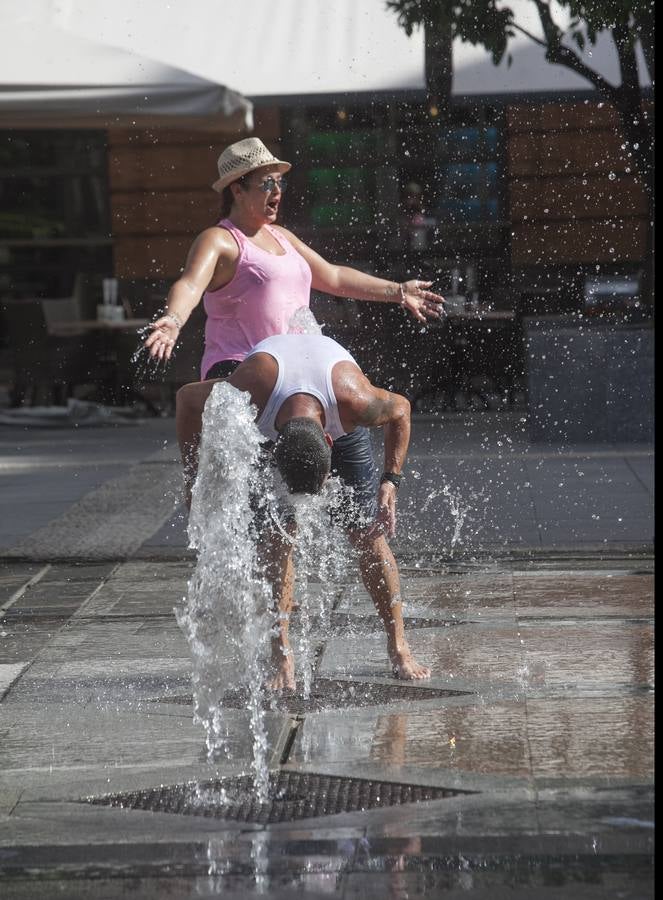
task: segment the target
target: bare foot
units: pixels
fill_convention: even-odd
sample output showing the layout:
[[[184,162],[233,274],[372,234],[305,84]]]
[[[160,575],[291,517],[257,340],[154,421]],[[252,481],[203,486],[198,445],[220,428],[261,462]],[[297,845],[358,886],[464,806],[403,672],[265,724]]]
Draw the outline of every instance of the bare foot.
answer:
[[[407,643],[402,646],[400,651],[389,649],[389,654],[392,666],[392,671],[395,677],[404,680],[420,680],[430,678],[431,674],[430,668],[417,663],[413,656]]]
[[[284,690],[294,691],[296,687],[294,658],[291,649],[280,647],[272,653],[272,668],[274,673],[272,677],[267,680],[267,688],[271,690],[280,692]]]

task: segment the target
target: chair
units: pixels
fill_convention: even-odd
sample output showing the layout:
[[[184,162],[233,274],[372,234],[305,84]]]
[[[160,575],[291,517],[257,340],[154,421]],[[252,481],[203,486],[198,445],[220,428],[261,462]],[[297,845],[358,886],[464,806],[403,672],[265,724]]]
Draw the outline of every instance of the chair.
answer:
[[[73,396],[74,387],[95,382],[97,375],[95,354],[87,335],[76,335],[62,337],[49,335],[42,301],[37,299],[3,300],[0,309],[8,342],[12,367],[12,388],[10,394],[11,407],[17,407],[25,404],[36,405],[42,394],[46,393],[51,403],[63,404],[67,397]]]
[[[47,328],[50,331],[53,325],[64,322],[70,323],[80,321],[82,318],[80,303],[77,297],[72,297],[52,299],[42,299],[42,305]]]

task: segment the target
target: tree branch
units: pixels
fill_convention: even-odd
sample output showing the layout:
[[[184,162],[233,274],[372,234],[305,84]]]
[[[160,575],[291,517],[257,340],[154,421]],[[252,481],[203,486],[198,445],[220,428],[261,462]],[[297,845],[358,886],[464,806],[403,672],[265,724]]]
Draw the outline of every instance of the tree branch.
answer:
[[[549,62],[565,66],[594,85],[598,92],[611,103],[618,105],[620,94],[619,88],[615,87],[597,72],[586,65],[578,55],[570,48],[562,44],[563,33],[554,22],[551,16],[549,5],[541,0],[534,0],[536,5],[547,42],[547,48],[546,57]]]
[[[634,43],[634,36],[628,24],[615,24],[612,30],[619,61],[622,86],[626,91],[640,93],[640,85]]]
[[[543,40],[537,37],[530,32],[526,29],[514,22],[511,22],[511,27],[519,31],[535,43],[536,43],[545,48],[549,45]]]
[[[561,44],[562,32],[553,20],[550,11],[549,5],[541,0],[534,0],[537,9],[548,47],[551,47],[557,44]]]

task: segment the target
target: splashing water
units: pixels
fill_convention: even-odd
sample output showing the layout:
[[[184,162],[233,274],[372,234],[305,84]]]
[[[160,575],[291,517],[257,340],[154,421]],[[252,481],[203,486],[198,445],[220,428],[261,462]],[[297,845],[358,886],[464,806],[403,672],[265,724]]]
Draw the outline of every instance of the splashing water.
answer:
[[[453,523],[453,532],[450,542],[452,548],[456,547],[461,541],[461,536],[464,527],[471,517],[477,512],[478,504],[482,499],[481,494],[472,492],[469,501],[463,497],[460,491],[453,489],[450,485],[445,483],[441,487],[432,490],[418,511],[423,514],[439,497],[444,498],[452,517]],[[467,537],[463,540],[467,541]]]
[[[339,500],[341,495],[349,490],[336,479],[330,479],[322,493],[316,496],[304,495],[289,499],[294,508],[297,526],[296,539],[293,550],[295,570],[297,574],[298,630],[296,645],[296,654],[299,669],[302,675],[302,692],[304,699],[309,699],[313,679],[315,663],[315,649],[313,645],[313,629],[316,624],[324,629],[329,622],[334,592],[333,583],[340,578],[348,563],[345,540],[339,529],[329,523],[329,505]]]
[[[134,380],[137,385],[164,379],[167,371],[177,355],[177,344],[173,349],[170,360],[162,360],[151,356],[144,344],[146,339],[153,332],[150,324],[137,329],[138,345],[130,358],[134,373]]]
[[[192,652],[195,720],[204,726],[209,758],[228,751],[228,735],[221,705],[223,694],[227,687],[230,661],[236,683],[249,689],[248,705],[253,743],[253,763],[256,791],[262,803],[267,797],[268,775],[266,762],[267,744],[263,710],[265,662],[273,621],[270,609],[271,591],[259,572],[255,538],[251,538],[253,511],[250,493],[258,472],[261,436],[254,423],[255,408],[250,405],[248,394],[240,392],[224,382],[214,386],[204,411],[198,477],[194,486],[189,524],[190,546],[198,551],[197,565],[189,584],[187,607],[178,613],[178,622],[185,632]]]
[[[297,583],[298,621],[295,648],[298,668],[302,674],[304,697],[310,696],[314,667],[313,624],[329,619],[334,581],[347,565],[346,544],[338,530],[330,526],[328,505],[347,489],[331,478],[321,496],[288,496],[288,504],[294,511],[297,527],[294,542],[278,518],[285,489],[274,469],[261,463],[263,437],[254,422],[256,411],[248,395],[223,382],[213,387],[204,411],[198,473],[193,492],[189,526],[190,546],[198,551],[197,564],[189,583],[186,607],[176,611],[178,622],[187,637],[193,659],[194,720],[204,726],[209,760],[230,752],[230,724],[224,717],[223,696],[230,688],[248,692],[249,725],[252,733],[254,784],[259,803],[267,800],[269,780],[267,761],[268,741],[264,718],[265,680],[269,665],[273,639],[278,633],[271,588],[261,569],[260,540],[255,520],[269,518],[270,525],[292,542]]]
[[[322,330],[313,313],[308,306],[302,306],[295,311],[288,322],[287,333],[298,334],[322,334]]]
[[[451,547],[455,547],[460,540],[461,532],[466,518],[471,508],[469,504],[463,502],[461,495],[453,492],[446,484],[443,489],[443,494],[447,501],[454,521],[454,531],[451,540]]]

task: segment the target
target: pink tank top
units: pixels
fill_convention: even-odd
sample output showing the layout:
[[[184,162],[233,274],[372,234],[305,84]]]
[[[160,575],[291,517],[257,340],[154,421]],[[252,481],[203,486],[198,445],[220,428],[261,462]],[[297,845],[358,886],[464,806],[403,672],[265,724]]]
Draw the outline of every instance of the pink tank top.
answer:
[[[287,333],[290,320],[297,309],[309,305],[312,275],[308,264],[289,242],[270,226],[266,226],[283,251],[280,256],[257,247],[227,218],[217,224],[227,229],[238,243],[239,251],[236,273],[229,283],[217,290],[205,292],[203,300],[207,318],[205,332],[205,346],[201,366],[201,378],[205,378],[208,371],[215,363],[225,360],[243,360],[249,351],[262,340],[273,335]]]

